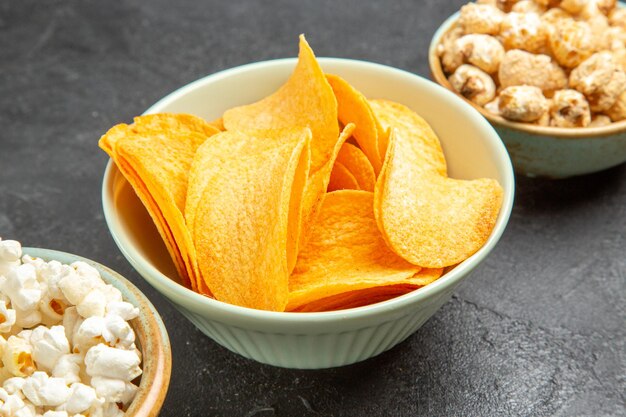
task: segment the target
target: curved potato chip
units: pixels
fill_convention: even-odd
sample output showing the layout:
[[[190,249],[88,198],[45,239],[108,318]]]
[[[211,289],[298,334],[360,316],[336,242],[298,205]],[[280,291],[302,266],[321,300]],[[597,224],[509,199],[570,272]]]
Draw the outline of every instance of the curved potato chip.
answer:
[[[461,262],[477,251],[487,240],[495,224],[502,202],[502,189],[495,179],[458,180],[444,177],[432,162],[432,151],[425,151],[432,143],[425,133],[419,134],[421,127],[416,125],[410,136],[404,136],[394,129],[390,135],[386,158],[375,188],[374,210],[378,226],[389,247],[397,254],[413,264],[431,268],[440,268]]]
[[[300,44],[299,59],[294,71],[288,81],[275,93],[255,103],[234,108],[226,111],[223,116],[223,123],[227,130],[235,130],[242,131],[262,129],[275,129],[297,127],[308,127],[312,130],[311,151],[311,175],[326,165],[331,156],[339,134],[339,127],[337,121],[337,102],[330,86],[325,76],[304,36],[300,34]]]
[[[438,278],[443,270],[424,270],[403,260],[388,248],[376,224],[373,211],[373,193],[359,190],[343,190],[328,193],[322,206],[317,222],[313,225],[308,243],[301,249],[296,266],[289,280],[289,302],[286,310],[295,310],[314,301],[346,292],[375,287],[391,285],[408,285],[417,286]]]
[[[422,118],[404,105],[387,100],[370,100],[369,102],[374,113],[383,128],[389,131],[390,128],[396,129],[398,135],[407,139],[416,147],[416,152],[421,154],[418,169],[434,168],[441,175],[447,175],[447,169],[445,157],[438,138],[428,123]],[[386,136],[390,136],[388,131]]]
[[[356,179],[352,174],[344,165],[337,161],[336,161],[333,167],[330,177],[328,185],[328,192],[345,189],[360,190],[359,185]]]
[[[100,145],[112,158],[122,173],[129,182],[149,212],[165,242],[184,284],[204,294],[209,295],[208,289],[202,283],[198,284],[196,255],[182,213],[185,204],[188,172],[196,150],[208,137],[218,132],[202,119],[195,116],[184,114],[154,114],[135,118],[132,125],[121,124],[110,129],[100,140]]]
[[[199,148],[193,164],[186,215],[196,249],[201,276],[217,299],[229,303],[252,308],[281,311],[285,308],[288,297],[289,261],[294,257],[300,222],[301,203],[310,160],[308,150],[311,134],[308,128],[271,131],[241,132],[225,131],[214,136],[212,140]]]
[[[339,152],[336,163],[342,164],[355,178],[359,189],[373,192],[376,180],[376,175],[370,162],[361,149],[349,143],[345,143]]]
[[[338,103],[338,116],[340,121],[345,124],[352,122],[356,125],[353,137],[369,160],[376,174],[379,172],[382,164],[382,158],[379,152],[379,134],[382,130],[376,119],[368,101],[365,97],[345,80],[336,75],[327,74],[326,77],[332,88]]]

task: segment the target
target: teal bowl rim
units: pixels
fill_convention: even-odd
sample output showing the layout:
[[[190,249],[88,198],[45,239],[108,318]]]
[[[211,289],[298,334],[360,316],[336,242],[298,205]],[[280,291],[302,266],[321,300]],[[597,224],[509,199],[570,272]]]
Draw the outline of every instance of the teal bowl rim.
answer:
[[[83,261],[97,269],[104,281],[121,291],[124,300],[131,303],[141,311],[139,317],[130,322],[138,319],[149,342],[154,335],[149,335],[149,329],[155,329],[150,323],[156,324],[159,339],[156,344],[148,343],[141,346],[143,372],[140,382],[137,396],[129,406],[125,415],[134,416],[153,416],[161,407],[168,391],[171,374],[171,367],[172,359],[171,346],[167,330],[163,321],[157,310],[147,297],[131,282],[120,274],[104,265],[84,257],[65,252],[48,249],[29,247],[22,247],[22,253],[48,261],[55,260],[65,264],[70,264],[77,261]],[[150,365],[150,369],[146,369],[146,357],[157,362]],[[157,354],[157,350],[162,352],[163,356]]]
[[[437,52],[437,48],[443,35],[450,30],[459,18],[460,12],[459,10],[446,19],[438,28],[432,37],[428,51],[428,58],[431,75],[435,82],[452,92],[482,114],[487,119],[492,123],[500,128],[507,128],[539,136],[550,136],[561,139],[583,139],[592,137],[595,139],[609,139],[613,137],[617,134],[626,132],[626,120],[614,122],[609,125],[599,127],[567,128],[533,125],[533,124],[509,121],[500,116],[493,114],[482,107],[464,98],[454,91],[444,74],[441,65]],[[620,7],[626,7],[626,2],[618,2]]]
[[[504,145],[494,128],[464,100],[443,87],[418,75],[396,68],[366,61],[338,58],[317,58],[323,68],[325,64],[349,64],[362,66],[377,70],[390,71],[395,77],[410,79],[425,88],[447,97],[473,117],[478,127],[489,133],[483,136],[490,142],[500,156],[496,162],[504,178],[502,186],[504,190],[503,202],[499,218],[487,242],[474,254],[431,284],[390,300],[361,307],[327,312],[279,312],[260,310],[225,303],[199,294],[167,277],[140,255],[136,248],[126,244],[115,229],[121,228],[115,216],[108,184],[117,168],[110,159],[107,164],[102,182],[102,200],[105,220],[113,238],[123,255],[140,274],[155,288],[177,304],[179,299],[182,307],[212,315],[222,321],[235,322],[244,327],[253,328],[257,325],[265,329],[268,323],[273,321],[291,325],[291,329],[303,329],[303,326],[318,326],[335,322],[339,319],[344,320],[358,320],[366,324],[368,318],[391,315],[427,300],[455,287],[478,265],[483,261],[494,248],[504,232],[512,211],[515,187],[515,180],[512,163]],[[158,113],[162,107],[204,85],[217,82],[226,77],[268,66],[295,65],[296,57],[251,63],[225,70],[206,76],[179,88],[158,101],[147,110],[143,114]]]

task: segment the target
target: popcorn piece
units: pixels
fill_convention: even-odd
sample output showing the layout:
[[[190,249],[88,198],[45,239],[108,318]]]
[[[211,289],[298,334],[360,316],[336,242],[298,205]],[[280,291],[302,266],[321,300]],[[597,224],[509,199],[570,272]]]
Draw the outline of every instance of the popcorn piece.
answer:
[[[32,346],[25,340],[16,336],[11,336],[7,341],[7,343],[2,352],[2,361],[6,369],[14,376],[18,376],[23,377],[31,375],[36,370],[32,355]]]
[[[11,263],[18,262],[22,254],[21,244],[17,241],[13,240],[0,240],[0,262],[5,263]]]
[[[102,417],[122,417],[124,416],[124,412],[120,409],[118,407],[115,403],[106,403],[102,409]]]
[[[549,56],[541,54],[537,55],[516,49],[508,51],[505,55],[499,68],[498,77],[502,88],[519,85],[526,85],[535,86],[541,89],[544,93],[549,94],[556,90],[565,88],[567,85],[567,77],[563,69],[556,64]]]
[[[609,21],[612,26],[618,26],[624,28],[622,29],[626,29],[626,8],[615,8],[610,12],[609,17]]]
[[[0,406],[0,416],[15,416],[19,410],[24,409],[25,405],[24,401],[19,396],[15,395],[9,395],[5,392],[0,394],[0,400],[3,402]]]
[[[549,111],[551,118],[551,125],[558,127],[567,127],[571,128],[580,127],[585,127],[589,125],[591,121],[591,114],[588,102],[582,94],[575,90],[568,89],[557,91],[554,95]]]
[[[463,63],[468,63],[488,73],[493,73],[497,71],[505,52],[501,43],[495,38],[491,36],[479,34],[470,34],[462,37],[455,41],[454,46],[454,53],[460,55]]]
[[[573,68],[577,66],[595,52],[597,43],[590,25],[586,22],[582,21],[576,21],[569,19],[562,19],[555,23],[549,33],[549,41],[550,47],[555,58],[560,65],[569,68]]]
[[[21,391],[23,387],[25,379],[21,377],[12,377],[5,380],[2,387],[8,394],[21,396],[23,395]]]
[[[98,396],[108,402],[128,404],[133,399],[138,388],[137,386],[129,382],[118,379],[107,378],[99,376],[94,376],[91,381],[91,384],[94,388]]]
[[[518,3],[519,0],[496,0],[496,3],[498,7],[499,8],[503,11],[507,12],[507,13],[511,11],[513,6],[517,3]]]
[[[600,127],[608,125],[612,123],[611,119],[608,115],[598,114],[593,117],[588,127]]]
[[[103,333],[103,337],[108,344],[120,348],[128,349],[135,344],[135,334],[131,327],[124,319],[117,315],[105,316],[105,329]]]
[[[127,321],[134,319],[139,316],[139,309],[133,305],[127,302],[122,301],[120,302],[111,302],[107,304],[106,309],[106,315],[116,315]]]
[[[539,52],[543,50],[546,44],[547,38],[547,34],[537,13],[519,13],[513,12],[506,15],[502,22],[499,37],[506,49],[522,49],[531,52]]]
[[[0,288],[10,299],[13,307],[17,310],[27,311],[35,309],[41,298],[42,292],[37,277],[35,267],[29,264],[23,264],[9,271],[5,280],[0,281]]]
[[[28,328],[33,327],[41,323],[42,319],[42,315],[40,311],[35,309],[33,310],[23,310],[15,306],[16,318],[15,325],[13,328],[17,329],[22,328]]]
[[[83,364],[84,356],[79,354],[65,354],[58,359],[52,371],[51,376],[56,377],[63,378],[68,385],[81,381],[80,375],[81,369],[81,365]]]
[[[534,124],[540,126],[549,126],[551,121],[551,117],[549,111],[546,111],[538,120],[533,123]],[[551,100],[547,100],[548,102],[548,109],[550,106]]]
[[[560,8],[572,14],[577,14],[582,11],[589,2],[589,0],[561,0],[559,6]]]
[[[437,46],[437,51],[440,58],[443,70],[448,74],[454,72],[463,62],[463,57],[459,55],[454,46],[455,41],[461,37],[464,33],[462,28],[457,26],[443,36],[441,43]]]
[[[127,381],[131,381],[143,372],[139,366],[140,359],[136,352],[132,351],[114,348],[101,344],[99,344],[89,349],[85,357],[86,371],[89,376],[100,376]]]
[[[607,110],[607,114],[613,122],[621,121],[626,119],[626,89],[618,98],[611,108]]]
[[[574,17],[561,8],[556,7],[548,10],[540,16],[540,18],[545,27],[549,27],[564,19],[572,19]]]
[[[65,310],[68,306],[64,299],[52,298],[49,294],[45,294],[40,302],[40,310],[44,316],[52,320],[56,323],[60,322],[63,318],[63,314]]]
[[[58,285],[65,297],[71,304],[78,305],[89,292],[94,288],[102,286],[102,282],[99,277],[95,277],[88,273],[80,273],[66,276],[59,281]]]
[[[33,358],[39,368],[48,371],[52,371],[60,357],[70,353],[70,346],[65,334],[65,330],[63,326],[54,326],[50,328],[43,326],[39,326],[33,330],[30,340],[30,342],[33,347]]]
[[[101,290],[105,297],[106,301],[107,304],[113,302],[122,302],[123,298],[121,292],[116,288],[111,285],[105,285],[99,290]]]
[[[535,1],[531,0],[522,0],[513,5],[511,12],[524,13],[535,13],[539,15],[543,14],[547,10],[547,6],[540,4]]]
[[[507,119],[514,121],[527,122],[534,122],[541,118],[548,109],[548,103],[539,88],[532,86],[513,86],[505,88],[500,94],[499,107],[501,115]]]
[[[46,411],[42,416],[43,417],[69,417],[68,413],[65,411],[58,411],[48,410],[50,411]]]
[[[16,313],[14,309],[7,308],[5,301],[0,300],[0,333],[6,333],[10,331],[12,326],[15,324],[16,318]]]
[[[495,96],[496,87],[492,78],[485,72],[473,66],[464,64],[459,67],[449,79],[452,86],[456,91],[469,100],[479,105],[483,105],[492,100]]]
[[[73,338],[73,349],[74,353],[86,353],[91,348],[105,341],[103,335],[105,331],[105,321],[103,317],[94,316],[86,319],[81,323]]]
[[[65,382],[62,378],[50,377],[44,372],[37,371],[30,377],[26,378],[22,390],[26,398],[35,406],[58,406],[66,402],[70,395],[70,389],[66,386]]]
[[[589,102],[591,110],[595,112],[602,112],[609,109],[615,102],[617,98],[626,88],[626,74],[617,65],[613,59],[613,53],[606,51],[594,54],[582,63],[571,72],[569,81],[571,87],[579,91],[585,95]]]
[[[81,325],[84,320],[78,313],[76,307],[72,306],[65,309],[62,324],[65,330],[66,336],[71,346],[75,344],[74,338],[77,332]]]
[[[98,288],[93,288],[89,293],[88,292],[78,305],[77,303],[77,311],[82,317],[87,318],[95,316],[103,317],[105,313],[106,303],[106,298],[104,293]]]
[[[499,33],[501,23],[505,15],[502,11],[492,5],[484,4],[469,3],[460,8],[459,24],[467,34],[485,34],[494,35]]]
[[[25,403],[25,406],[15,412],[14,415],[16,417],[35,417],[37,416],[37,412],[35,407],[31,404]]]
[[[70,388],[70,395],[66,402],[59,407],[59,409],[67,411],[67,413],[71,415],[83,412],[95,406],[101,406],[104,401],[98,401],[94,388],[81,383],[73,383]]]

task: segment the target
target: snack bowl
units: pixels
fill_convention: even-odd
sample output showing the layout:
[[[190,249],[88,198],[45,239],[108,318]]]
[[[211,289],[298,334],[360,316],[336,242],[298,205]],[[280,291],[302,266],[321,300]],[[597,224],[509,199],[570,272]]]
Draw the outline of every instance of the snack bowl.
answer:
[[[325,72],[340,75],[370,98],[386,98],[409,106],[427,120],[440,137],[448,163],[450,176],[457,178],[491,177],[497,179],[504,189],[503,205],[495,226],[486,244],[476,253],[433,283],[405,295],[383,302],[353,309],[326,312],[306,313],[261,311],[224,303],[198,294],[180,284],[172,262],[149,216],[130,186],[112,162],[108,164],[104,177],[102,194],[105,217],[112,236],[125,257],[146,280],[171,301],[180,312],[212,339],[234,352],[263,363],[284,367],[309,369],[335,367],[361,361],[386,351],[411,335],[450,298],[454,290],[486,257],[495,246],[506,226],[512,208],[514,191],[514,175],[506,149],[489,123],[462,100],[449,91],[416,75],[397,69],[372,63],[344,59],[322,58],[318,60]],[[296,59],[281,59],[242,66],[211,75],[180,88],[151,107],[146,113],[173,112],[187,112],[210,120],[220,117],[225,109],[257,100],[273,92],[288,78],[296,63]]]
[[[56,260],[64,264],[70,264],[77,261],[82,261],[87,263],[98,270],[104,282],[113,286],[121,291],[124,300],[132,304],[139,309],[139,316],[129,322],[136,334],[136,344],[142,354],[142,374],[136,395],[124,415],[128,417],[156,417],[159,413],[168,389],[171,372],[171,350],[168,335],[162,319],[155,308],[144,294],[129,281],[114,271],[102,265],[90,260],[71,254],[53,250],[23,247],[23,253],[35,257],[41,258],[46,261]]]
[[[626,161],[626,120],[599,127],[573,128],[564,128],[534,125],[528,123],[512,122],[490,112],[459,95],[457,95],[471,105],[490,122],[503,141],[510,155],[516,172],[531,177],[564,178],[596,172],[616,166]],[[451,15],[438,29],[431,40],[429,51],[429,62],[432,78],[439,84],[454,92],[452,87],[444,73],[437,52],[437,47],[445,34],[452,29],[459,18],[460,12]]]

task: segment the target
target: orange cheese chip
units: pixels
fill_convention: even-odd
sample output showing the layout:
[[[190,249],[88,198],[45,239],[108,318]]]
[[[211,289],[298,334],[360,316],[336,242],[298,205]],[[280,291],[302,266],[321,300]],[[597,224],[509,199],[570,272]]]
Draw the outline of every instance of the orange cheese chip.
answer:
[[[295,127],[308,127],[312,130],[311,151],[311,175],[323,167],[331,157],[339,134],[339,127],[337,121],[337,102],[330,86],[310,47],[301,34],[299,58],[295,69],[288,81],[275,93],[255,103],[227,110],[223,116],[223,123],[227,130],[234,130],[243,131],[261,129],[275,129]]]
[[[218,134],[198,149],[191,171],[186,216],[197,253],[200,273],[216,299],[232,304],[259,309],[281,311],[286,307],[288,295],[289,262],[295,262],[295,251],[300,225],[301,203],[310,161],[309,146],[312,132],[307,128],[294,129],[250,131],[246,133],[227,131]]]
[[[341,148],[337,157],[337,162],[343,165],[352,175],[355,179],[358,185],[358,189],[369,191],[373,192],[376,180],[376,175],[370,162],[361,149],[349,143],[345,143]]]
[[[488,238],[494,225],[502,203],[502,188],[494,179],[459,180],[448,178],[440,173],[431,156],[436,152],[428,147],[433,143],[418,124],[410,135],[403,135],[394,129],[390,137],[385,161],[376,185],[374,208],[377,223],[388,245],[401,257],[416,265],[432,268],[441,268],[461,262],[478,250]]]
[[[433,169],[441,175],[447,175],[447,169],[445,157],[438,138],[428,123],[422,118],[404,105],[387,100],[370,100],[369,102],[381,126],[389,132],[384,136],[389,136],[390,129],[395,129],[398,135],[405,138],[411,142],[415,149],[421,156],[418,162],[417,169]]]
[[[329,182],[328,187],[328,192],[345,189],[360,190],[359,185],[354,175],[341,163],[337,161],[334,165],[331,173]]]
[[[210,136],[218,132],[199,117],[182,114],[159,114],[137,117],[131,125],[121,124],[112,128],[100,140],[101,147],[109,153],[146,207],[160,232],[185,284],[204,294],[210,294],[206,286],[197,284],[197,263],[194,249],[182,213],[184,209],[187,186],[187,175],[197,148]]]
[[[379,172],[382,164],[382,158],[379,149],[379,135],[382,135],[383,130],[374,115],[366,98],[346,81],[339,76],[328,74],[326,77],[330,84],[337,99],[339,120],[344,124],[353,123],[356,125],[354,136],[356,141],[369,160],[376,174]]]
[[[377,227],[373,211],[373,193],[359,190],[343,190],[327,194],[316,222],[313,226],[308,243],[301,249],[295,269],[289,280],[289,303],[286,310],[295,310],[314,301],[351,291],[390,285],[423,285],[425,275],[420,277],[421,268],[405,261],[388,248]],[[424,273],[436,278],[441,274],[441,270]]]

